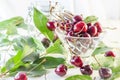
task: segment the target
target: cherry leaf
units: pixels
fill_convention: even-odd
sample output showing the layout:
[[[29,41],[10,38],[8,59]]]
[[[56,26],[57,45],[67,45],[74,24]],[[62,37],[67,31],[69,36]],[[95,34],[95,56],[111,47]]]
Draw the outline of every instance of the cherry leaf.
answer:
[[[71,76],[65,79],[66,80],[92,80],[92,78],[90,76],[86,75],[75,75]]]
[[[46,24],[48,20],[46,16],[41,13],[40,11],[35,8],[34,7],[34,11],[33,20],[35,25],[41,33],[45,35],[46,37],[52,41],[54,37],[54,33],[47,28]]]

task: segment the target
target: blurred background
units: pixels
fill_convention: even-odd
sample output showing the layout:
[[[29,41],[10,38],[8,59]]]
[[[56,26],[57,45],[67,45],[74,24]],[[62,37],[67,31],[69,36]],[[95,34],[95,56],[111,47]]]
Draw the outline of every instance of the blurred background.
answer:
[[[61,5],[62,3],[62,7],[63,5],[65,9],[70,10],[70,11],[75,13],[78,14],[84,14],[85,16],[90,15],[94,15],[99,16],[100,19],[106,19],[119,20],[120,18],[120,0],[50,0],[52,1],[56,1],[60,2]],[[46,5],[48,4],[44,2],[47,1],[51,1],[49,0],[0,0],[0,19],[3,19],[15,16],[21,16],[26,17],[27,15],[27,10],[29,5],[30,7],[30,4],[36,1],[38,1],[42,4],[40,5]]]
[[[49,7],[49,3],[47,2],[52,1],[56,1],[60,3],[60,6],[63,6],[65,9],[70,11],[76,14],[83,14],[83,16],[94,15],[100,18],[98,19],[102,22],[103,26],[108,27],[116,28],[115,30],[111,30],[107,31],[110,33],[106,34],[104,41],[105,40],[108,44],[109,45],[113,45],[114,41],[116,44],[115,43],[115,47],[116,45],[120,47],[120,45],[115,41],[119,41],[120,44],[120,34],[119,36],[120,30],[120,0],[0,0],[0,21],[1,21],[8,18],[16,16],[21,16],[25,18],[27,18],[28,12],[28,8],[34,3],[36,3],[40,8],[40,9],[44,10],[48,8]]]

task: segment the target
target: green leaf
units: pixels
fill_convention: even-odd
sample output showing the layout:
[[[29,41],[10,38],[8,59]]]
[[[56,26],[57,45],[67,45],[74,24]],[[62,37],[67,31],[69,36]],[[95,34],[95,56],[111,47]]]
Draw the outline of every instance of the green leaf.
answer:
[[[95,16],[89,16],[84,19],[85,23],[90,23],[95,22],[99,19]]]
[[[1,37],[0,35],[0,47],[11,45],[10,44],[11,41],[4,35],[4,37]]]
[[[97,47],[92,54],[92,56],[105,53],[107,51],[113,49],[111,48],[106,46],[102,47],[104,46],[100,47],[102,46],[98,47]]]
[[[25,63],[32,62],[38,59],[39,59],[39,54],[35,52],[32,53],[23,58],[22,61]]]
[[[114,63],[114,67],[113,65],[112,70],[115,74],[116,73],[120,72],[120,57],[116,57]]]
[[[43,57],[33,63],[36,64],[37,64],[41,62],[42,61],[44,60],[42,59],[46,59],[46,60],[42,65],[46,68],[54,68],[60,64],[63,64],[65,60],[66,59],[61,58],[57,58],[48,56],[49,57]]]
[[[17,24],[17,28],[19,28],[28,29],[28,25],[23,22],[24,23],[22,23],[18,25]]]
[[[9,71],[13,71],[23,64],[21,60],[21,59],[23,56],[22,51],[18,51],[18,53],[7,61],[5,65],[1,70],[3,72],[4,71],[5,72],[11,70]]]
[[[19,50],[23,50],[25,46],[29,46],[31,48],[36,48],[37,46],[37,44],[35,42],[33,37],[26,37],[22,36],[22,37],[17,38],[12,41],[14,43],[14,47],[16,51]]]
[[[71,76],[65,79],[66,80],[91,80],[93,79],[89,76],[85,75],[75,75]]]
[[[110,80],[119,80],[120,78],[120,72],[115,72],[117,73],[113,73],[112,78],[111,76]]]
[[[48,20],[46,16],[44,15],[39,11],[35,8],[34,9],[34,13],[33,20],[35,25],[41,33],[45,35],[46,37],[52,41],[54,37],[54,33],[47,28],[46,24]]]
[[[15,26],[13,24],[9,25],[9,27],[7,29],[7,33],[8,35],[12,35],[17,34],[17,30],[16,26]]]
[[[40,65],[41,66],[39,66],[35,69],[27,73],[30,75],[34,77],[38,77],[39,75],[39,77],[48,73],[48,72],[44,67]],[[31,67],[31,69],[32,69],[32,68]]]
[[[95,56],[97,60],[98,60],[101,65],[101,66],[106,67],[113,67],[114,65],[114,61],[116,60],[112,57],[106,57],[103,55],[99,54]],[[94,58],[91,60],[93,60],[91,64],[94,70],[95,69],[99,69],[100,66],[98,64]]]
[[[24,22],[24,19],[22,17],[18,16],[19,17],[14,17],[4,21],[0,22],[0,30],[4,30],[7,29],[12,26],[16,26]]]
[[[43,69],[39,70],[35,70],[30,72],[29,75],[31,75],[33,77],[39,77],[44,75],[47,74],[47,70]]]
[[[63,53],[64,52],[63,47],[61,44],[61,41],[60,40],[56,40],[53,44],[53,45],[47,48],[46,52],[47,54],[52,53]]]

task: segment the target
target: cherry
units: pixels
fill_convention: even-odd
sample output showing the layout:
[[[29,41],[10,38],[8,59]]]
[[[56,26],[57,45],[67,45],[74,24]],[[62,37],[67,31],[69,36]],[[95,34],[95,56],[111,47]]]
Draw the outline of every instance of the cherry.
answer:
[[[81,21],[80,21],[76,23],[73,28],[73,31],[76,33],[86,32],[87,30],[87,26],[85,22]]]
[[[93,38],[97,33],[97,28],[94,26],[90,26],[88,30],[88,32]]]
[[[97,32],[94,37],[98,37],[100,33],[98,32]]]
[[[80,37],[90,37],[90,33],[89,35],[86,31],[86,33],[80,34]]]
[[[43,38],[42,41],[41,41],[45,48],[48,48],[50,44],[50,40],[47,38]]]
[[[97,22],[93,25],[97,27],[97,32],[101,33],[102,31],[102,27],[100,23],[98,22]]]
[[[106,53],[105,51],[105,56],[108,57],[115,57],[115,54],[111,51],[107,51]]]
[[[70,61],[71,63],[72,64],[77,67],[82,67],[83,65],[83,63],[80,57],[80,56],[75,55],[75,56],[72,57]]]
[[[49,21],[48,23],[47,21],[47,27],[49,30],[54,31],[55,30],[55,26],[53,21]]]
[[[63,64],[60,64],[60,66],[59,64],[55,70],[55,73],[60,76],[64,76],[67,72],[67,66]]]
[[[27,78],[26,73],[22,72],[20,72],[16,74],[14,78],[14,80],[27,80]]]
[[[86,66],[82,66],[80,69],[81,73],[85,75],[91,75],[93,72],[93,70],[90,65],[84,65]]]
[[[90,26],[92,26],[92,23],[87,23],[88,28]]]
[[[112,73],[111,69],[109,68],[103,67],[99,69],[99,74],[101,78],[106,79],[111,77]]]
[[[75,15],[73,18],[73,22],[78,22],[83,20],[83,17],[79,15]]]

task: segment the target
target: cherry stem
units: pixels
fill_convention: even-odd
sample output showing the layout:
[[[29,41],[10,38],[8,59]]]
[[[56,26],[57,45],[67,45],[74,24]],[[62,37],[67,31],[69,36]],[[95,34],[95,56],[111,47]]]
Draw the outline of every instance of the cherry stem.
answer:
[[[99,62],[95,56],[95,54],[93,57],[100,67],[102,67],[102,66]]]
[[[8,71],[4,72],[6,73],[0,74],[0,77],[2,77],[6,75],[6,74],[10,72]]]
[[[27,73],[29,73],[35,69],[40,65],[46,61],[46,59],[43,59],[39,64],[28,71]]]

